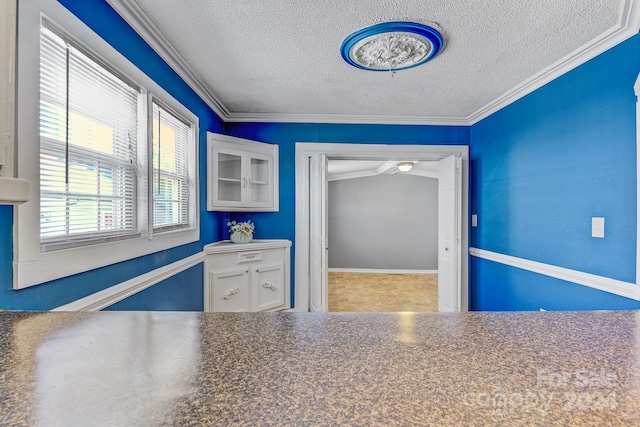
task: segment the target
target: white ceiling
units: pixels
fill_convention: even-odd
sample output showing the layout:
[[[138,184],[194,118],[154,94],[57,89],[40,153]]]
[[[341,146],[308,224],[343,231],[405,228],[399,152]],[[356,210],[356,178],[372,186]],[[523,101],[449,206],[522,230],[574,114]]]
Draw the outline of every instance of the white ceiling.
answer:
[[[331,0],[303,2],[299,0],[108,0],[172,66],[186,61],[177,71],[188,79],[226,121],[311,121],[400,123],[469,124],[489,111],[509,102],[637,32],[640,19],[639,0],[465,0],[444,2],[440,0]],[[446,43],[443,53],[425,65],[395,73],[363,71],[347,65],[340,56],[340,46],[344,38],[354,31],[373,24],[392,20],[436,23],[444,30]]]
[[[381,175],[392,175],[400,173],[428,178],[438,178],[438,161],[413,161],[414,165],[409,172],[400,172],[396,165],[401,161],[406,161],[406,159],[383,161],[340,159],[328,159],[327,177],[329,181],[341,180],[359,178]]]

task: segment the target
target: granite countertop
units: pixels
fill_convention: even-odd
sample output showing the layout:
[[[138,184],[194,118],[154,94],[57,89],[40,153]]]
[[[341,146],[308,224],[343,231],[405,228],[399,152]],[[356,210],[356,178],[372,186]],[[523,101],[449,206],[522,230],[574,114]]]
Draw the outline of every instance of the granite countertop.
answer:
[[[640,425],[640,312],[563,312],[427,314],[399,313],[250,313],[242,314],[218,313],[119,312],[75,313],[0,312],[0,425],[84,426],[105,425],[127,426],[266,425],[334,426],[483,425]]]

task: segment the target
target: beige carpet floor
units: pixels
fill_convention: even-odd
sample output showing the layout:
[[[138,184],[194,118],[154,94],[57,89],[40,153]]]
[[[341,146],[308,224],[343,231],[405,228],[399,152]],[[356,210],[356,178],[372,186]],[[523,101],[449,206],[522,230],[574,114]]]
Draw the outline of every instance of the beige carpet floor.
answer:
[[[330,312],[397,312],[401,311],[424,312],[437,312],[437,274],[395,274],[329,272],[329,299],[328,304]]]

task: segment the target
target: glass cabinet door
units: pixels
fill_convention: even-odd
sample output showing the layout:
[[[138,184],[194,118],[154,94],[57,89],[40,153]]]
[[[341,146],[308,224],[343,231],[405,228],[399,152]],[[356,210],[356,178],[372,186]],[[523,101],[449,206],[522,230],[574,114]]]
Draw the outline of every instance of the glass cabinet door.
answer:
[[[242,201],[242,190],[243,186],[242,167],[242,156],[239,154],[235,154],[219,151],[217,154],[217,183],[212,183],[217,186],[217,200],[221,202],[238,202]]]
[[[272,185],[271,178],[272,159],[267,156],[252,155],[248,159],[250,170],[248,181],[248,201],[252,204],[270,204],[272,191],[271,186]]]
[[[207,210],[211,211],[232,212],[273,212],[278,211],[278,146],[270,144],[222,135],[207,132]]]

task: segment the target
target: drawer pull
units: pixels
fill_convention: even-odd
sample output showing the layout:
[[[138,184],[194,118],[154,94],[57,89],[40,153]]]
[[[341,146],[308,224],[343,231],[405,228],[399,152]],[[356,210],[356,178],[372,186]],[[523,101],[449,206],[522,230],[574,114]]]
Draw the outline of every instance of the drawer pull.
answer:
[[[269,289],[273,291],[277,290],[276,289],[276,286],[274,284],[266,282],[265,282],[262,284],[263,288]]]
[[[255,263],[256,261],[260,261],[262,258],[262,251],[254,251],[250,252],[238,252],[237,255],[237,261],[235,261],[239,264],[246,263]]]
[[[231,297],[239,292],[239,288],[237,287],[224,294],[223,297],[223,299],[226,300],[230,299]]]

